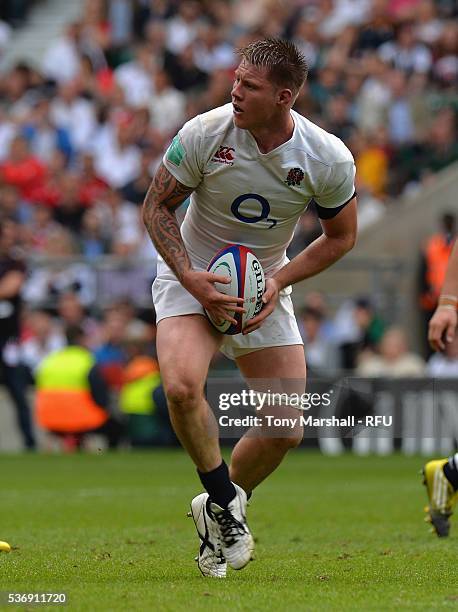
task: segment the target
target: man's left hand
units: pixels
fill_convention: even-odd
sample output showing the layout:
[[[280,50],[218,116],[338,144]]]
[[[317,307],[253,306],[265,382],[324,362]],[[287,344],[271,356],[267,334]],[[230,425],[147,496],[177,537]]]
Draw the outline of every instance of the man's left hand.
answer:
[[[259,314],[249,321],[243,330],[241,334],[246,335],[260,328],[264,321],[274,310],[278,301],[279,291],[279,286],[276,280],[270,278],[266,280],[266,288],[262,299],[263,305]]]

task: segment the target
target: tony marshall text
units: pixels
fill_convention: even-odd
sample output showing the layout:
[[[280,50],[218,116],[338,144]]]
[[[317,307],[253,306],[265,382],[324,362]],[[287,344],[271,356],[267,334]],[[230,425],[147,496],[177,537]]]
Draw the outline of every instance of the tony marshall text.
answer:
[[[309,416],[301,416],[293,418],[282,418],[271,415],[257,416],[250,415],[240,418],[235,418],[228,415],[221,415],[218,420],[220,426],[225,427],[284,427],[294,428],[298,426],[307,427],[341,427],[350,428],[358,426],[371,427],[376,427],[380,426],[389,427],[393,424],[393,417],[384,415],[370,416],[366,416],[363,418],[357,418],[353,416],[349,416],[345,418],[339,418],[335,416],[325,418],[321,418]]]

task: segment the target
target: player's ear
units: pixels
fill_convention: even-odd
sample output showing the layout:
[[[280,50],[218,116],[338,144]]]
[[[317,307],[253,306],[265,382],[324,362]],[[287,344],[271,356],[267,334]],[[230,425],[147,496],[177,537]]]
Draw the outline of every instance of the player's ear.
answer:
[[[288,106],[292,104],[293,99],[293,95],[291,90],[289,89],[281,89],[278,93],[277,99],[278,103],[282,105],[283,106]]]

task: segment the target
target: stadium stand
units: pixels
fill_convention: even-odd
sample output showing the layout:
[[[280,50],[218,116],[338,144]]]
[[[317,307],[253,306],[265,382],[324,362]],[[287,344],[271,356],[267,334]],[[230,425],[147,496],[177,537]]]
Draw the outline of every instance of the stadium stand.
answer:
[[[274,0],[197,1],[101,0],[43,0],[32,2],[10,0],[1,3],[0,20],[0,217],[13,221],[17,235],[15,253],[26,259],[30,273],[23,294],[26,310],[46,309],[60,325],[58,303],[71,292],[92,320],[102,317],[101,308],[129,295],[152,336],[149,282],[154,278],[156,254],[140,221],[140,206],[163,151],[182,123],[196,114],[229,101],[237,47],[262,36],[282,36],[293,40],[303,50],[310,64],[310,76],[295,106],[298,111],[344,140],[354,154],[358,170],[359,222],[364,235],[354,257],[296,290],[296,303],[303,304],[306,292],[317,288],[328,295],[332,312],[341,307],[344,300],[368,294],[386,323],[412,324],[402,313],[414,294],[412,253],[407,254],[405,231],[414,232],[412,216],[422,224],[417,236],[430,234],[427,224],[435,192],[449,200],[453,183],[456,190],[458,149],[456,134],[458,58],[456,54],[457,8],[446,0],[295,0],[287,3]],[[317,236],[318,223],[312,207],[299,225],[290,253],[296,253]],[[321,317],[311,310],[306,315],[311,330]],[[35,333],[25,325],[24,341]],[[398,237],[399,248],[386,247]],[[434,219],[445,206],[437,204]],[[330,362],[340,365],[336,352]],[[411,337],[411,345],[418,348],[418,340]],[[415,234],[416,255],[420,247]]]

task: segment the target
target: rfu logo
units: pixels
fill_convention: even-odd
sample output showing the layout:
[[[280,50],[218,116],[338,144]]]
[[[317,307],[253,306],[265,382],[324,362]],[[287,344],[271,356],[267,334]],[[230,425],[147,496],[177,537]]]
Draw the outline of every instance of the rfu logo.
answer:
[[[235,155],[235,149],[231,147],[225,146],[220,146],[218,150],[213,157],[212,161],[229,165],[234,165]]]
[[[288,186],[299,186],[302,181],[304,178],[304,173],[302,169],[297,167],[296,167],[289,170],[287,177],[285,181],[286,182]]]

